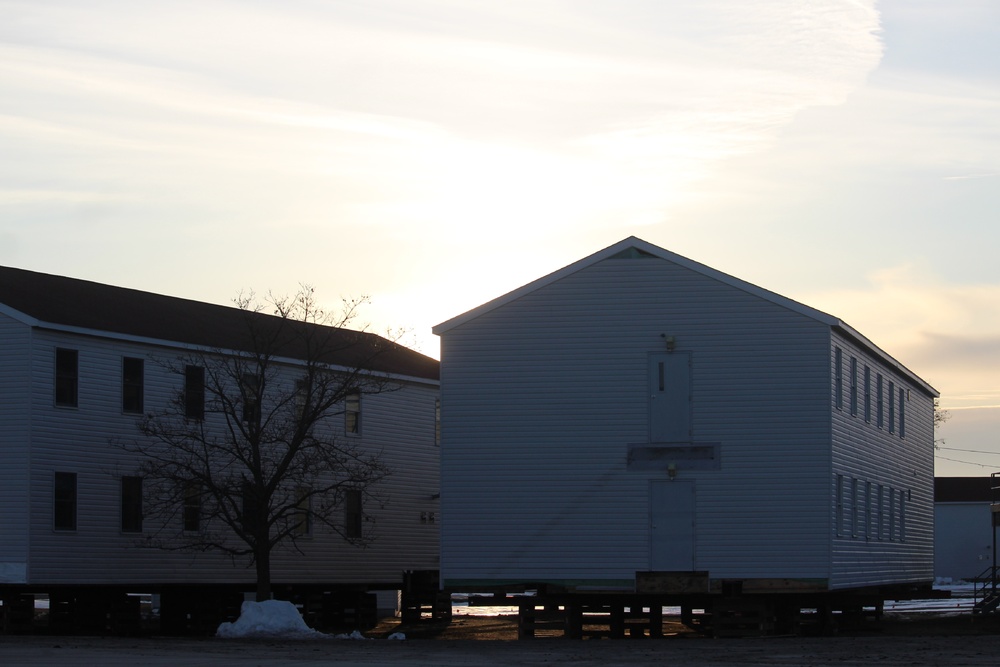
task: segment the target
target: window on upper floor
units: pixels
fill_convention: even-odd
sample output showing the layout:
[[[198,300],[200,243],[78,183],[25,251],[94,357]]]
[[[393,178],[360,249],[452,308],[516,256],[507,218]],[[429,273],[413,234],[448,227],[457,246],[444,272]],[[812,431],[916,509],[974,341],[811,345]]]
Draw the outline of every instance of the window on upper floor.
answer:
[[[905,438],[905,412],[906,390],[900,386],[899,391],[899,438]]]
[[[73,472],[54,472],[53,506],[53,527],[57,530],[76,530],[77,526],[77,474]]]
[[[879,429],[883,428],[884,420],[884,402],[883,377],[879,372],[876,377],[876,424]]]
[[[123,413],[139,414],[143,413],[144,401],[144,359],[129,357],[124,357],[122,367],[122,409]]]
[[[857,358],[852,356],[850,359],[850,412],[851,416],[857,416],[858,412],[858,367]]]
[[[441,442],[441,403],[439,398],[435,400],[435,445],[440,446]]]
[[[834,353],[834,395],[835,407],[842,410],[843,404],[843,379],[842,356],[842,349],[836,346]]]
[[[866,423],[871,423],[871,374],[870,367],[866,364],[864,367],[863,382],[864,396],[863,400],[864,412],[864,419]]]
[[[205,367],[194,365],[185,365],[184,401],[185,417],[189,419],[203,420],[205,411]]]
[[[142,510],[142,477],[136,476],[123,476],[120,481],[121,527],[121,532],[135,533],[142,532],[143,515]]]
[[[78,407],[78,351],[74,349],[56,348],[55,353],[55,376],[54,395],[55,405],[65,407]]]
[[[354,390],[347,395],[345,402],[345,431],[349,434],[360,434],[361,430],[361,395],[360,391]]]
[[[240,385],[242,404],[242,420],[249,424],[257,423],[260,419],[260,384],[259,379],[256,375],[249,373],[242,374]]]
[[[888,383],[888,433],[895,433],[895,386],[894,382],[890,381]]]

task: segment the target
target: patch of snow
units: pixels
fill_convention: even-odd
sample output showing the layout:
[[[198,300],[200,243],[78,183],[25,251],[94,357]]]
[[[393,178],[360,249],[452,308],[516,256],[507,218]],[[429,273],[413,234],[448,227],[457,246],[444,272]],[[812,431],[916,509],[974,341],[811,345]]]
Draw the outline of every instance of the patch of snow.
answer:
[[[242,604],[240,617],[233,623],[223,622],[217,630],[216,636],[223,638],[281,638],[285,639],[304,638],[326,638],[330,636],[308,627],[297,609],[291,602],[278,600],[269,600],[261,602],[246,601]]]
[[[397,632],[398,633],[393,633],[388,636],[387,639],[390,640],[405,640],[406,638],[405,634]]]
[[[333,636],[334,639],[343,640],[368,640],[368,638],[363,635],[357,630],[356,630],[349,634],[339,634]]]

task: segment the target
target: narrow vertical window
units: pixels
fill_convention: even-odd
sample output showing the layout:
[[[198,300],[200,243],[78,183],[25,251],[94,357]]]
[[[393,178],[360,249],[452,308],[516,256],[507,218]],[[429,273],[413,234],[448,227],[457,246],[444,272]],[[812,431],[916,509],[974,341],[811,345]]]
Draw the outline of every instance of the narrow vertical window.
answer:
[[[242,485],[242,507],[241,520],[243,528],[250,531],[254,530],[257,524],[263,517],[260,516],[261,512],[258,500],[254,486],[250,482],[246,481]]]
[[[852,537],[858,537],[859,519],[859,480],[856,478],[851,478],[851,533]]]
[[[835,534],[839,537],[843,535],[844,512],[843,481],[843,475],[837,474],[835,478],[835,500],[836,504],[835,515]]]
[[[850,359],[850,412],[851,416],[857,416],[858,412],[858,369],[857,358],[852,356]]]
[[[870,367],[866,364],[864,367],[863,383],[864,395],[863,403],[864,409],[864,419],[866,423],[871,423],[871,376]]]
[[[143,413],[144,395],[144,362],[141,358],[124,357],[122,368],[122,411],[126,413],[139,414]]]
[[[345,403],[345,429],[348,434],[359,434],[361,431],[361,395],[359,391],[354,390],[347,395]]]
[[[312,496],[308,488],[298,488],[296,494],[297,499],[296,509],[294,514],[295,520],[295,524],[292,530],[293,534],[300,536],[308,536],[312,534],[312,519],[311,506]]]
[[[76,530],[77,526],[77,474],[69,472],[55,472],[54,476],[53,513],[53,525],[56,530]]]
[[[884,515],[885,511],[884,502],[884,487],[880,483],[877,487],[877,530],[876,528],[877,538],[880,540],[884,539]]]
[[[184,401],[185,413],[185,418],[196,420],[203,420],[205,409],[205,371],[204,367],[193,365],[185,365]]]
[[[909,491],[900,490],[899,511],[900,516],[899,523],[899,537],[900,541],[905,541],[906,537],[906,508]]]
[[[260,397],[259,399],[260,386],[259,377],[253,374],[247,373],[242,375],[240,385],[241,390],[242,408],[242,419],[245,423],[252,424],[258,423],[260,419]]]
[[[345,491],[345,537],[352,539],[357,539],[363,537],[363,520],[362,491],[358,489],[349,489]]]
[[[901,387],[899,390],[899,438],[905,438],[905,400],[906,396],[905,389]]]
[[[300,421],[305,417],[308,400],[308,390],[309,384],[307,379],[297,379],[295,385],[295,390],[293,400],[294,404],[295,418]]]
[[[142,510],[142,478],[137,476],[122,476],[121,481],[121,531],[131,533],[142,532],[143,515]]]
[[[54,396],[56,405],[64,407],[78,407],[78,351],[74,349],[56,348],[55,353],[55,379]]]
[[[895,385],[891,380],[888,384],[888,398],[889,402],[888,407],[888,433],[895,433]]]
[[[888,507],[889,521],[888,534],[889,540],[894,541],[896,538],[897,514],[897,501],[896,490],[890,487],[888,490],[889,509]]]
[[[876,424],[879,429],[882,429],[884,424],[883,376],[879,373],[876,377]]]
[[[439,398],[435,400],[435,417],[434,421],[435,425],[435,445],[440,446],[441,442],[441,402]]]
[[[842,409],[843,405],[842,386],[843,382],[842,371],[842,349],[836,346],[834,356],[834,380],[835,408]]]
[[[871,481],[867,481],[865,484],[865,496],[863,528],[864,528],[864,536],[867,540],[872,538],[872,508],[873,500],[872,491],[873,489]]]
[[[202,500],[202,490],[201,485],[196,482],[190,481],[184,484],[183,497],[183,510],[182,514],[183,522],[183,530],[189,532],[198,532],[201,528]]]

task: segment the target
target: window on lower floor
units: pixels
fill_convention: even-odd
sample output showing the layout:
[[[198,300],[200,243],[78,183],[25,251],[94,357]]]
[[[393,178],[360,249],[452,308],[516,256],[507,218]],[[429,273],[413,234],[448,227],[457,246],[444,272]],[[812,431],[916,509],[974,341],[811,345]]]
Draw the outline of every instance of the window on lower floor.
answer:
[[[298,501],[296,507],[295,518],[296,522],[292,531],[296,536],[308,536],[312,534],[312,523],[311,504],[312,498],[308,489],[300,488],[297,492]]]
[[[201,528],[202,500],[202,486],[196,482],[188,482],[184,484],[183,505],[183,530],[189,532],[198,532]]]
[[[76,530],[77,526],[77,474],[72,472],[54,472],[53,512],[53,525],[56,530]]]
[[[361,538],[363,534],[363,520],[362,491],[358,489],[350,489],[345,492],[345,536],[348,538]]]
[[[137,476],[122,476],[121,481],[121,532],[142,532],[143,515],[142,510],[142,478]]]

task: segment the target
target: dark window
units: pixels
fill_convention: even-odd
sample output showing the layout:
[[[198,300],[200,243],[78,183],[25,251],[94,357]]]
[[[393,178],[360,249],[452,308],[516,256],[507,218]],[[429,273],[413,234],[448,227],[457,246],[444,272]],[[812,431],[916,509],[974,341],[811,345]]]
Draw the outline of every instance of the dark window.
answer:
[[[905,389],[901,387],[899,390],[899,438],[905,438],[905,404],[906,394]]]
[[[441,442],[441,406],[440,399],[435,399],[435,445],[440,446]]]
[[[254,524],[258,521],[259,505],[253,484],[249,482],[244,482],[242,486],[242,510],[241,521],[244,529],[250,531],[254,530]]]
[[[835,408],[842,409],[843,404],[842,387],[843,382],[842,371],[842,351],[840,347],[835,348],[834,362],[835,366],[834,371]]]
[[[836,512],[835,525],[835,533],[839,538],[843,533],[843,527],[845,514],[844,507],[844,491],[843,493],[844,479],[842,474],[836,474],[835,481],[836,486],[835,491]]]
[[[296,521],[293,531],[294,534],[300,536],[307,536],[312,534],[311,493],[305,488],[300,488],[297,492],[297,496],[298,500],[295,513]]]
[[[124,357],[122,369],[122,410],[126,413],[143,413],[144,378],[144,361],[138,358]]]
[[[137,476],[122,476],[121,481],[121,532],[141,532],[143,516],[142,511],[142,478]]]
[[[76,530],[77,526],[77,474],[68,472],[56,472],[54,476],[54,520],[53,525],[56,530]]]
[[[363,522],[362,491],[357,489],[350,489],[345,492],[345,537],[353,539],[361,538],[363,534]]]
[[[205,403],[205,370],[202,366],[189,365],[185,367],[185,378],[184,397],[185,417],[189,419],[200,420],[204,419]]]
[[[876,378],[876,422],[879,429],[883,428],[884,420],[884,403],[883,378],[881,374],[879,373]]]
[[[891,380],[888,384],[888,398],[889,402],[888,409],[888,429],[889,433],[895,433],[895,385]]]
[[[852,537],[858,537],[859,517],[859,480],[856,478],[851,478],[851,533]]]
[[[77,407],[78,403],[78,350],[57,348],[55,358],[55,402],[56,406]]]
[[[900,516],[899,521],[899,537],[900,541],[906,541],[906,507],[909,491],[900,490],[899,507],[899,512]]]
[[[884,516],[885,513],[884,488],[880,483],[877,487],[877,538],[880,540],[884,539],[884,529],[885,525]]]
[[[871,423],[871,374],[869,366],[865,365],[863,378],[864,397],[864,419],[866,423]]]
[[[357,434],[361,432],[361,394],[357,391],[353,391],[346,396],[345,415],[345,429],[347,433]]]
[[[202,502],[202,492],[201,485],[196,482],[188,482],[184,484],[183,507],[183,527],[184,531],[195,532],[200,530],[201,526]]]
[[[858,366],[856,357],[850,357],[850,414],[853,416],[857,416],[858,412]]]
[[[889,486],[888,493],[889,502],[888,513],[889,520],[888,529],[888,539],[892,541],[896,539],[896,516],[897,498],[895,489]]]
[[[242,416],[242,420],[247,423],[255,423],[259,422],[260,416],[260,403],[259,399],[260,383],[258,377],[253,374],[244,374],[241,379],[241,395],[243,403]]]

